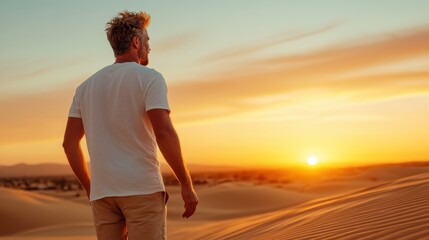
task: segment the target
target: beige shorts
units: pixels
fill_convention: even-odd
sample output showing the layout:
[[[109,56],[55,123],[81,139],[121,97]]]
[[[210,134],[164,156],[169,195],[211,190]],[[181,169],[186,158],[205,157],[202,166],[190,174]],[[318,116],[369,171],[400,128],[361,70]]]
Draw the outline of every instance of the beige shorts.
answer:
[[[108,197],[97,200],[91,202],[92,211],[98,240],[123,240],[128,238],[130,240],[159,240],[166,239],[166,205],[169,195],[165,192],[158,192],[154,194],[119,197]]]

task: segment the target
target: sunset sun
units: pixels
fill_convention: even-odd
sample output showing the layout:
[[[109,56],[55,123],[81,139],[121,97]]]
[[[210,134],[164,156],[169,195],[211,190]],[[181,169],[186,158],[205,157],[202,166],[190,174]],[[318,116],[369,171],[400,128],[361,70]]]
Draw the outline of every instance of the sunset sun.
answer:
[[[315,156],[311,156],[307,158],[307,163],[312,166],[316,165],[318,164],[318,160]]]

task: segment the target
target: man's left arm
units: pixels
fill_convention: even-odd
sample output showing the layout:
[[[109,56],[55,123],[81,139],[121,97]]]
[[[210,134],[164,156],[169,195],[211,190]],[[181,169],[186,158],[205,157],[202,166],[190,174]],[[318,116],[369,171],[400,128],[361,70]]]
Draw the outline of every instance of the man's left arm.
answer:
[[[82,118],[69,117],[67,123],[63,143],[63,147],[69,163],[73,171],[86,191],[88,198],[90,194],[90,178],[88,170],[86,163],[84,159],[83,152],[80,143],[84,135],[84,130],[83,125]]]

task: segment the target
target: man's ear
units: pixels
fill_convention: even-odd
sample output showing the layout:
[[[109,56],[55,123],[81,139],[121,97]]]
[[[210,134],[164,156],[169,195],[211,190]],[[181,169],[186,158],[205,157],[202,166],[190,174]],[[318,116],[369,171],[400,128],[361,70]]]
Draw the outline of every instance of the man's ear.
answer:
[[[137,36],[133,36],[131,43],[132,43],[132,47],[136,48],[137,49],[141,43],[139,38]]]

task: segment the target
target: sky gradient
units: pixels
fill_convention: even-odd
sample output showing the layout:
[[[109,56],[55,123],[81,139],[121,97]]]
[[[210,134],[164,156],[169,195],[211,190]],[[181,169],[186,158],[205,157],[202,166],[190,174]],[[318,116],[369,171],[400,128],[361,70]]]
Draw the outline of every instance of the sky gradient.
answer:
[[[61,146],[68,110],[76,87],[97,70],[115,61],[104,32],[105,24],[121,10],[145,10],[153,17],[149,30],[151,50],[149,66],[161,72],[167,81],[173,120],[182,142],[183,154],[188,163],[202,164],[254,166],[282,166],[303,165],[309,155],[317,156],[323,166],[346,166],[408,161],[429,160],[429,15],[429,1],[396,1],[316,1],[188,1],[56,1],[52,0],[28,1],[5,0],[0,2],[0,113],[0,164],[5,165],[20,163],[67,162]]]

